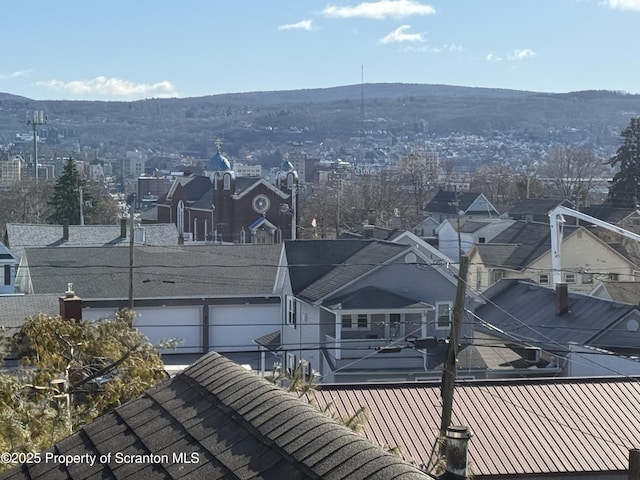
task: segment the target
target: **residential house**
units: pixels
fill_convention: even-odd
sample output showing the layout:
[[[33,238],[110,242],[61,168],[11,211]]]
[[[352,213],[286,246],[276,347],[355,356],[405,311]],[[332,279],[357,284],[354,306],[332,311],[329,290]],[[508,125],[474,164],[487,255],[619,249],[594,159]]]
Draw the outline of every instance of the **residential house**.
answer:
[[[428,216],[419,223],[412,228],[412,232],[419,237],[427,239],[431,239],[436,237],[436,230],[441,223],[435,219],[431,216]]]
[[[640,282],[634,281],[614,282],[616,281],[600,281],[589,294],[593,296],[613,301],[635,305],[640,305]]]
[[[99,247],[25,248],[18,273],[18,289],[28,297],[34,294],[57,294],[71,290],[82,300],[82,314],[84,319],[111,317],[116,311],[129,305],[129,282],[132,281],[132,301],[136,316],[133,324],[157,346],[163,339],[177,339],[179,343],[176,349],[161,350],[165,354],[201,354],[213,350],[237,355],[242,363],[250,363],[257,369],[259,361],[258,347],[252,340],[281,327],[280,292],[275,289],[281,245],[223,245],[175,246],[136,246],[133,250],[133,266],[127,252],[120,248]]]
[[[506,213],[509,219],[532,222],[549,223],[549,211],[559,206],[564,206],[570,208],[575,209],[575,205],[571,201],[560,199],[548,198],[536,199],[522,199],[517,201]]]
[[[0,242],[0,271],[2,275],[2,280],[0,283],[0,295],[15,294],[15,279],[18,262],[17,258],[4,244]]]
[[[275,185],[263,178],[236,176],[229,162],[219,150],[211,160],[203,176],[189,174],[176,178],[168,193],[157,202],[157,222],[175,224],[181,237],[187,242],[268,243],[279,243],[286,239],[296,239],[295,232],[297,225],[298,175],[290,163],[286,161],[282,164]]]
[[[284,315],[279,352],[283,357],[283,368],[292,369],[302,362],[308,374],[314,373],[322,382],[337,382],[405,380],[437,376],[433,369],[443,359],[434,354],[448,337],[457,281],[457,271],[446,257],[411,233],[406,233],[392,242],[373,240],[338,240],[288,241],[284,244],[277,283],[282,290]],[[430,347],[414,348],[417,339],[430,339]],[[463,335],[470,335],[470,322],[463,322]],[[474,298],[468,295],[466,302],[467,308],[473,310]]]
[[[611,480],[628,480],[630,450],[640,447],[640,431],[636,419],[640,417],[640,384],[638,377],[590,378],[525,379],[504,381],[461,381],[456,385],[452,413],[452,425],[466,425],[473,433],[469,446],[469,462],[475,479],[514,479],[523,480],[573,478]],[[369,440],[396,448],[406,460],[422,465],[430,463],[438,438],[442,405],[440,383],[409,383],[322,385],[308,395],[322,408],[328,406],[338,415],[345,416],[357,406],[366,408],[369,416],[362,433]]]
[[[460,192],[440,190],[425,206],[425,211],[438,222],[440,223],[446,219],[454,219],[460,216],[464,216],[468,218],[497,218],[500,214],[484,194],[475,192]]]
[[[518,221],[485,244],[476,244],[469,253],[470,270],[469,275],[469,284],[475,291],[482,291],[501,278],[529,278],[543,285],[550,284],[552,279],[551,262],[551,236],[549,224]],[[562,280],[569,284],[569,288],[574,291],[589,292],[599,280],[612,280],[633,279],[638,268],[621,250],[602,241],[586,228],[566,225],[564,229],[564,236],[561,244],[562,256]]]
[[[312,406],[215,353],[210,353],[174,378],[165,381],[141,396],[100,417],[73,434],[40,453],[41,462],[26,462],[0,474],[1,480],[42,480],[102,478],[135,479],[190,479],[224,480],[234,478],[273,480],[277,479],[374,480],[423,480],[431,478],[419,469],[338,423]],[[72,460],[67,462],[53,455],[59,455]]]
[[[483,219],[471,220],[464,217],[460,220],[460,226],[458,229],[458,221],[445,219],[436,230],[436,234],[438,238],[438,249],[457,263],[459,260],[459,249],[461,249],[464,255],[468,255],[472,247],[476,244],[483,244],[489,242],[499,234],[514,223],[514,220],[496,219]]]
[[[569,292],[566,284],[558,284],[555,289],[524,280],[502,280],[483,292],[483,296],[487,301],[476,309],[475,317],[478,322],[476,330],[500,339],[529,345],[553,354],[555,361],[565,364],[564,359],[570,351],[570,345],[587,346],[625,355],[640,355],[640,307],[607,300],[575,292]],[[592,375],[600,374],[595,372],[598,364],[593,354]],[[640,364],[638,364],[636,374],[640,374]]]

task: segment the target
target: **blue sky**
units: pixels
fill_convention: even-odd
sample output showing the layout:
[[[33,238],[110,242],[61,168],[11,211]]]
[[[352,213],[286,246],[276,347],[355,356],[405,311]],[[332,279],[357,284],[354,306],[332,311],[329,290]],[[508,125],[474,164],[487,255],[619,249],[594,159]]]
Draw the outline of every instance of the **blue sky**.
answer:
[[[193,97],[224,93],[333,87],[360,83],[362,71],[365,83],[390,82],[441,84],[554,92],[602,89],[640,93],[640,66],[637,39],[640,22],[640,0],[331,0],[325,1],[267,0],[113,0],[105,1],[69,0],[3,0],[0,5],[3,20],[0,47],[0,91],[37,99],[131,100],[155,97]]]

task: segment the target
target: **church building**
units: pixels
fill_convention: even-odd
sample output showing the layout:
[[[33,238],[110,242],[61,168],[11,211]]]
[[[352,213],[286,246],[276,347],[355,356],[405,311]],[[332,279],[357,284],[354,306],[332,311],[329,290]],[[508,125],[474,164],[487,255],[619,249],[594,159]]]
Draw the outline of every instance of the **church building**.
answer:
[[[239,176],[232,170],[230,162],[222,155],[219,144],[216,154],[210,159],[203,175],[186,174],[176,179],[167,194],[157,202],[157,223],[175,223],[180,237],[186,242],[263,243],[278,243],[288,239],[296,239],[298,183],[298,176],[290,162],[284,160],[274,184],[262,178]]]

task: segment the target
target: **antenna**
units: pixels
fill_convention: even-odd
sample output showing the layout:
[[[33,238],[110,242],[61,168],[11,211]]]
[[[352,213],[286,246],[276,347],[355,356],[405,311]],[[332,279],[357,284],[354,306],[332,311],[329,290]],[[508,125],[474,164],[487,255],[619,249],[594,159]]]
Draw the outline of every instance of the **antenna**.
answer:
[[[46,124],[47,118],[43,111],[34,110],[33,112],[26,112],[26,124],[32,127],[33,131],[33,148],[34,174],[35,182],[38,183],[38,164],[37,141],[37,131],[39,126]]]
[[[365,135],[365,120],[364,99],[364,67],[365,66],[361,65],[361,109],[362,131],[362,137],[366,136]]]

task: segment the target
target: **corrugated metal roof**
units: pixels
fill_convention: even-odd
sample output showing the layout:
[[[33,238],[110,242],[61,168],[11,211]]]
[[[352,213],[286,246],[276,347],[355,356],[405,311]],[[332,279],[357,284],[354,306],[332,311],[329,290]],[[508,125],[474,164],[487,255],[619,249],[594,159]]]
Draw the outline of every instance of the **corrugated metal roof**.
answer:
[[[469,426],[474,433],[469,449],[473,472],[476,478],[501,475],[509,476],[577,474],[589,472],[625,472],[628,467],[628,450],[640,446],[640,430],[638,420],[640,416],[640,378],[620,378],[602,379],[552,379],[503,382],[487,381],[458,385],[455,392],[452,424]],[[395,385],[323,385],[320,390],[311,393],[322,407],[330,404],[338,414],[345,416],[366,405],[369,415],[363,436],[378,444],[400,447],[406,459],[420,464],[427,463],[439,430],[441,410],[440,384],[399,384]]]

